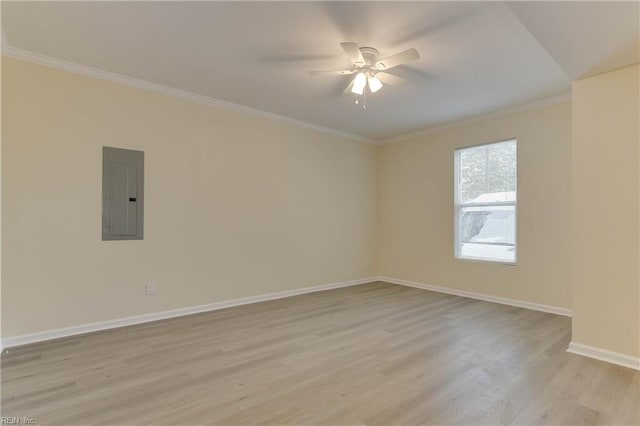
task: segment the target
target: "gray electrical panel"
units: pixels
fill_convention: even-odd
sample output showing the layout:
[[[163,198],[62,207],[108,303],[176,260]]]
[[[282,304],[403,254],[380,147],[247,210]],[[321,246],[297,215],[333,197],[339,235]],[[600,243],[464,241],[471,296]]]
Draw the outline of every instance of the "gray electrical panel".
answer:
[[[144,152],[117,148],[103,147],[103,176],[102,199],[102,240],[143,240],[144,174]]]

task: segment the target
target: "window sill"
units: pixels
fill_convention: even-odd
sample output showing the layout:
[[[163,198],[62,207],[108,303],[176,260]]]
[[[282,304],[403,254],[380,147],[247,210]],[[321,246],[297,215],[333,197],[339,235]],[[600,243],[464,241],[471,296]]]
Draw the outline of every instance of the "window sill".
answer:
[[[488,259],[484,258],[480,258],[462,257],[454,256],[454,260],[473,263],[490,264],[494,264],[506,266],[517,266],[517,261],[510,261],[495,259],[497,260]]]

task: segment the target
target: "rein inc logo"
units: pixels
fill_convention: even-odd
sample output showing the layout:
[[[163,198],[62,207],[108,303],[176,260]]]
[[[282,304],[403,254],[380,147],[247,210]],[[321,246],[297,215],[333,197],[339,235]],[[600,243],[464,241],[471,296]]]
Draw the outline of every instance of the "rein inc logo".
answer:
[[[30,417],[2,416],[0,419],[0,425],[35,425],[36,423],[35,419]]]

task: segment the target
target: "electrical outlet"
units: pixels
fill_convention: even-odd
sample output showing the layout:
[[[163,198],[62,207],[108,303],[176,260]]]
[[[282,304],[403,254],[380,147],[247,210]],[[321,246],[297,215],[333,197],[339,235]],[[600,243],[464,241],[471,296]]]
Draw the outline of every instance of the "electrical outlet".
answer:
[[[154,283],[147,283],[145,286],[145,295],[155,295],[156,293],[156,284]]]

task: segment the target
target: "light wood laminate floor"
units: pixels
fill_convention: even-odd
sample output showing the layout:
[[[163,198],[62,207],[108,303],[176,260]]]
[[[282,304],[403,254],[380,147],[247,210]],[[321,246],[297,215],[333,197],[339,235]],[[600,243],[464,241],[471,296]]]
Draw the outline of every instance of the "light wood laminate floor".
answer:
[[[38,424],[82,425],[161,424],[274,424],[370,425],[489,424],[616,424],[640,425],[640,372],[566,353],[570,337],[570,318],[384,283],[369,284],[260,303],[15,348],[2,355],[2,416],[30,417]]]

